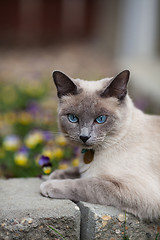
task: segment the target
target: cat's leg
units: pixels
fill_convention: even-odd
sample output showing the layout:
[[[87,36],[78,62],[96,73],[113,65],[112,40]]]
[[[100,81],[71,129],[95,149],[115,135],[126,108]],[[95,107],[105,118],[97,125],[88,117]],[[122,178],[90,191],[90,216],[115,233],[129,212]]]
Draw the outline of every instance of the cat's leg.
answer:
[[[47,197],[63,199],[69,199],[75,201],[83,201],[93,203],[105,204],[107,205],[118,206],[121,198],[119,188],[119,186],[112,182],[97,178],[86,178],[82,179],[78,179],[54,180],[49,180],[41,184],[40,188],[42,195],[46,196]]]
[[[49,175],[49,179],[73,179],[78,178],[80,177],[79,168],[77,167],[69,167],[71,168],[67,168],[66,170],[56,170]]]
[[[141,218],[143,216],[145,218],[152,214],[147,213],[147,206],[143,200],[134,194],[131,189],[127,189],[127,187],[116,181],[109,181],[105,179],[101,178],[82,178],[84,179],[79,179],[53,180],[49,180],[41,184],[40,188],[41,194],[47,197],[58,199],[69,199],[76,202],[81,201],[98,204],[105,205],[109,205],[131,213]]]
[[[52,198],[59,199],[68,199],[72,200],[76,202],[81,201],[100,204],[103,205],[109,205],[128,212],[133,214],[141,218],[148,218],[157,217],[159,212],[160,206],[159,201],[156,201],[156,204],[148,199],[146,195],[134,189],[132,185],[126,185],[118,181],[112,180],[107,180],[104,178],[84,178],[82,179],[73,179],[53,180],[49,180],[41,184],[40,188],[42,195]]]

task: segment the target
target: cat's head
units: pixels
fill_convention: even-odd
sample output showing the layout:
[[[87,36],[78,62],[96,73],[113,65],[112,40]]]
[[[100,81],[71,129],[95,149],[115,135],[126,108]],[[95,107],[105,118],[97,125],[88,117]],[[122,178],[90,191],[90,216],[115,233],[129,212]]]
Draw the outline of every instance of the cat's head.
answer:
[[[128,112],[128,105],[127,86],[129,78],[129,71],[125,70],[113,78],[108,78],[97,81],[86,81],[78,79],[74,79],[70,78],[63,73],[59,71],[53,71],[53,78],[57,89],[57,93],[59,100],[59,106],[58,110],[59,120],[59,124],[62,131],[70,142],[81,146],[87,148],[95,148],[95,147],[103,144],[108,139],[110,139],[115,136],[118,136],[125,126],[125,124]]]

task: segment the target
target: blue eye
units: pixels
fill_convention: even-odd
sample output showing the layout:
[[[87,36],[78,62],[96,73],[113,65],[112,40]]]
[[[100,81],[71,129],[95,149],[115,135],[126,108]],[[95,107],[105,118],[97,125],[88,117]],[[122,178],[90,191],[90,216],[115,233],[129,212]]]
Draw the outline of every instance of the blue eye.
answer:
[[[68,114],[68,120],[72,123],[77,123],[78,122],[78,118],[73,114]]]
[[[94,120],[98,123],[101,124],[105,122],[107,118],[107,116],[103,115],[99,116]]]

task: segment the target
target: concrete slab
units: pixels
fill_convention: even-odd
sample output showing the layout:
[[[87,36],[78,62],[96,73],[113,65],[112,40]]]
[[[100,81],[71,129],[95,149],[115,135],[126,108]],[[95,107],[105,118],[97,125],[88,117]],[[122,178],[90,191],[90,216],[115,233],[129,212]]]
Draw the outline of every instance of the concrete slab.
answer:
[[[160,231],[160,221],[154,222],[144,222],[135,217],[130,214],[126,214],[113,207],[107,206],[103,206],[89,203],[79,202],[78,205],[81,211],[81,240],[121,240],[119,239],[126,240],[148,240],[146,239],[156,240],[160,239],[160,234],[158,237],[158,231]]]
[[[51,226],[64,236],[66,240],[78,240],[80,235],[80,212],[78,206],[72,202],[68,200],[56,200],[42,197],[39,192],[39,187],[41,180],[37,178],[29,178],[25,179],[18,179],[0,180],[0,239],[13,240],[13,239],[34,240],[46,240],[53,239],[51,240],[64,239],[57,234],[47,226]]]

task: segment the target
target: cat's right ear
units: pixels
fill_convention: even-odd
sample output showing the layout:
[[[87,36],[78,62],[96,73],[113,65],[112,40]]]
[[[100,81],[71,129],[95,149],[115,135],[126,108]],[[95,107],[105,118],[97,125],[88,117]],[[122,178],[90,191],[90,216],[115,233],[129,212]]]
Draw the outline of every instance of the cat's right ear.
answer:
[[[129,70],[125,70],[120,73],[114,78],[112,80],[109,85],[103,92],[101,95],[101,97],[114,97],[118,99],[120,101],[122,101],[125,97],[127,93],[127,86],[129,79],[130,74]]]
[[[70,78],[63,73],[59,71],[54,71],[52,75],[53,79],[57,89],[57,94],[60,99],[61,97],[69,94],[73,95],[77,94],[77,87]]]

